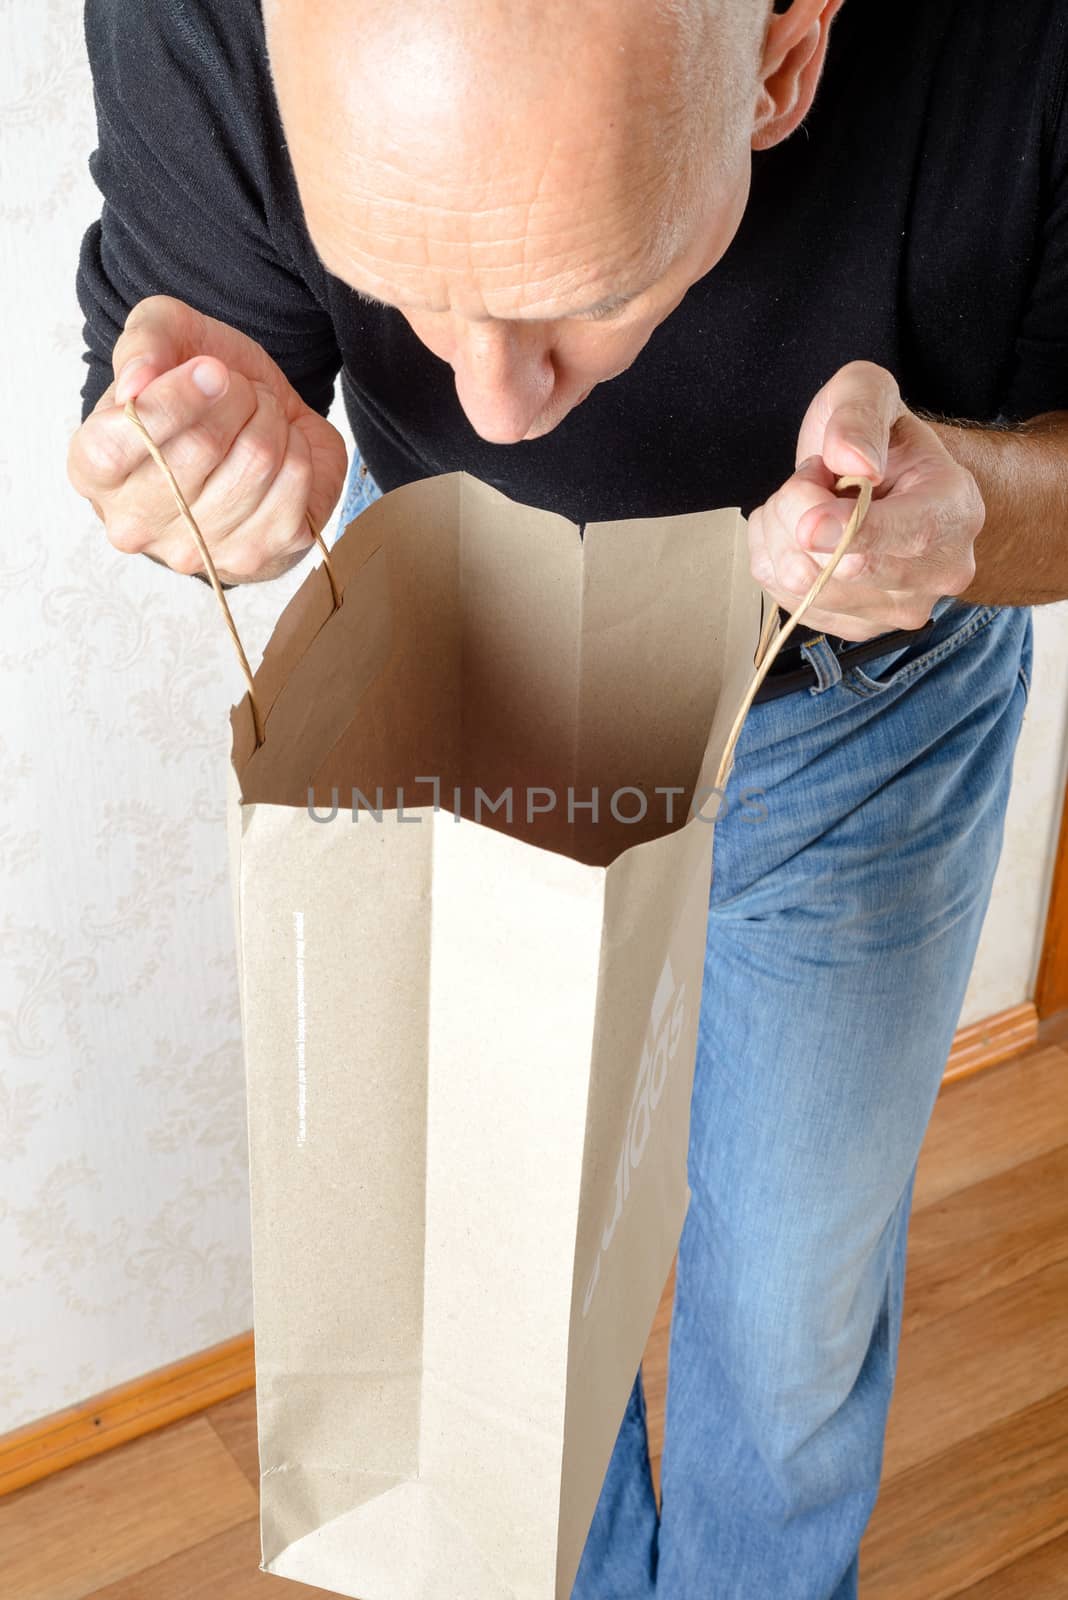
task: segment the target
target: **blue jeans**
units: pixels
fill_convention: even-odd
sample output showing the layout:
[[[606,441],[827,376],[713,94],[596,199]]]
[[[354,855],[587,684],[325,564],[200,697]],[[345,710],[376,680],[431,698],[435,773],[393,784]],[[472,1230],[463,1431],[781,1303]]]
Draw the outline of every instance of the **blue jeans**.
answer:
[[[942,600],[930,636],[845,672],[824,644],[806,648],[819,684],[753,707],[746,722],[716,832],[702,1013],[692,1105],[688,1176],[692,1194],[677,1260],[659,1513],[653,1491],[640,1370],[627,1406],[573,1589],[572,1600],[856,1600],[858,1545],[876,1499],[901,1318],[907,1225],[916,1161],[955,1031],[999,856],[1013,759],[1032,668],[1032,612]],[[767,815],[739,795],[760,788]]]
[[[337,525],[339,535],[354,518],[381,496],[381,492],[357,451],[351,461]]]
[[[677,1259],[659,1515],[652,1488],[640,1370],[620,1430],[572,1593],[579,1600],[856,1600],[858,1546],[876,1499],[901,1319],[907,1226],[915,1164],[961,1009],[1001,846],[1013,756],[1031,677],[1032,612],[942,600],[931,636],[842,674],[825,645],[809,652],[821,675],[818,687],[754,706],[745,725],[716,840],[688,1168],[692,1196]],[[756,824],[736,796],[763,788],[767,819]]]

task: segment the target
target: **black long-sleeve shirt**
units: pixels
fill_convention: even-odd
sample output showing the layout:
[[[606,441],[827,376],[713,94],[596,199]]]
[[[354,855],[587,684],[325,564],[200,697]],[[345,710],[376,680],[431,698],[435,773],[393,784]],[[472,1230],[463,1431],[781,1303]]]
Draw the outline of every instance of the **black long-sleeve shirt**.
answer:
[[[815,392],[842,363],[864,357],[892,370],[909,405],[972,421],[1021,419],[1068,405],[1068,0],[848,0],[834,27],[818,99],[804,127],[783,145],[755,157],[752,195],[740,232],[722,262],[688,292],[626,373],[598,387],[552,434],[506,447],[480,440],[461,411],[449,367],[425,349],[398,312],[364,302],[320,264],[307,233],[273,95],[258,0],[87,0],[86,25],[100,136],[90,167],[104,198],[102,215],[85,236],[77,273],[90,369],[82,395],[86,414],[111,380],[110,352],[132,305],[153,292],[171,294],[238,328],[263,345],[310,405],[326,413],[339,369],[354,436],[371,471],[384,490],[428,474],[464,469],[514,497],[582,521],[686,512],[723,504],[758,505],[790,473],[800,419]]]

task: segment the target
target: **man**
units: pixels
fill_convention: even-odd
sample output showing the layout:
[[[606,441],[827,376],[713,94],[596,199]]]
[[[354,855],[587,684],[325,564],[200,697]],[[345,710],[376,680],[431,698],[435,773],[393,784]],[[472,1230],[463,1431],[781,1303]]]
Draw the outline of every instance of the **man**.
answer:
[[[832,491],[837,475],[866,473],[879,487],[867,525],[746,725],[732,781],[765,790],[767,821],[752,827],[729,791],[720,823],[690,1149],[692,1201],[678,1256],[660,1512],[651,1485],[639,1373],[573,1589],[579,1600],[849,1600],[857,1595],[857,1548],[876,1496],[901,1312],[906,1227],[915,1162],[952,1037],[990,891],[1031,665],[1031,605],[1068,595],[1068,6],[1048,0],[972,0],[621,0],[273,0],[262,19],[254,0],[88,0],[87,19],[101,136],[92,168],[106,200],[78,267],[90,367],[70,476],[103,517],[111,543],[195,574],[200,561],[121,405],[130,396],[177,471],[226,582],[272,578],[301,558],[341,492],[346,454],[325,417],[338,369],[359,452],[345,505],[422,475],[460,469],[576,520],[669,514],[740,502],[750,515],[753,572],[778,603],[792,608],[832,549],[851,506]]]

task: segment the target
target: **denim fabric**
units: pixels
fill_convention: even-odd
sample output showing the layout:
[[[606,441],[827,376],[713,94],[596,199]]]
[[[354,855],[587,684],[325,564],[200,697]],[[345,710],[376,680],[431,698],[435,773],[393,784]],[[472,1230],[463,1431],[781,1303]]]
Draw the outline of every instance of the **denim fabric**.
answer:
[[[939,601],[935,629],[920,642],[827,678],[825,686],[756,705],[748,716],[717,828],[688,1172],[692,1195],[679,1250],[672,1325],[660,1513],[652,1489],[640,1371],[623,1420],[572,1593],[580,1600],[857,1600],[857,1548],[876,1498],[901,1318],[907,1226],[915,1164],[955,1029],[1000,853],[1013,756],[1032,672],[1031,611]],[[742,790],[763,789],[764,821],[736,803]]]
[[[688,1167],[691,1200],[679,1248],[672,1325],[660,1512],[654,1499],[640,1371],[627,1405],[573,1590],[572,1600],[857,1600],[857,1548],[875,1502],[900,1329],[907,1227],[915,1165],[962,1005],[1001,846],[1013,759],[1032,669],[1032,612],[942,599],[930,635],[852,668],[814,647],[818,685],[751,708],[717,825]],[[353,508],[367,501],[362,476],[346,496]]]
[[[357,450],[353,452],[337,525],[338,536],[342,533],[348,524],[361,512],[381,497],[381,491],[363,462]]]

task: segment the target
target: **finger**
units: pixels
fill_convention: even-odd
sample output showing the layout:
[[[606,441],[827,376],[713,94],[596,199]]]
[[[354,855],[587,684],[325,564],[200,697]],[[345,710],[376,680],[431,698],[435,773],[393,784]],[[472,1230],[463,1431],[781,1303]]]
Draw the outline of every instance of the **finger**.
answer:
[[[138,412],[153,440],[161,447],[174,444],[183,432],[201,426],[231,386],[228,370],[213,358],[198,357],[162,375],[144,390],[137,402]],[[79,431],[72,452],[72,474],[81,493],[101,497],[121,489],[137,468],[150,458],[143,440],[119,407],[92,413]],[[233,406],[222,411],[215,423],[215,432],[180,445],[172,465],[184,465],[191,453],[211,440],[217,448],[236,427],[243,401],[237,396]]]
[[[830,549],[835,549],[855,504],[853,500],[836,501],[830,491],[835,480],[820,460],[806,461],[772,498],[768,507],[769,517],[768,544],[773,553],[777,575],[790,589],[795,589],[807,577],[809,585],[826,562],[810,559],[810,547],[800,535],[800,530],[822,525],[824,515],[836,513],[840,506],[842,519]],[[857,576],[865,570],[866,564],[861,555],[854,555],[852,549],[840,562],[836,570],[844,577]]]
[[[313,475],[312,455],[306,438],[300,430],[291,428],[284,457],[268,491],[257,509],[221,547],[217,561],[228,577],[238,582],[270,578],[288,569],[305,554],[314,541],[307,515],[307,510]]]
[[[910,491],[896,492],[872,505],[856,541],[863,544],[863,567],[858,572],[885,590],[926,590],[943,594],[962,593],[974,579],[974,538],[982,521],[974,513],[970,497],[957,485],[957,469],[951,466],[943,481],[927,482]],[[833,549],[841,535],[838,509],[802,531],[802,541],[818,560],[821,553]],[[854,554],[852,546],[835,575],[850,576],[840,570]]]
[[[152,549],[159,555],[162,541],[183,526],[169,485],[121,410],[108,419],[109,428],[118,429],[118,449],[129,451],[131,438],[141,446],[141,459],[120,486],[107,497],[106,520],[108,538],[117,549],[130,553]],[[226,457],[235,439],[257,410],[257,388],[235,373],[225,396],[199,420],[165,441],[165,455],[188,503],[195,503],[209,477]],[[152,385],[137,407],[154,439],[171,425],[156,420],[159,414],[149,402],[157,387]],[[157,382],[160,387],[171,384],[177,375],[167,374]]]
[[[865,475],[878,484],[885,474],[890,430],[904,409],[896,381],[887,370],[869,362],[853,362],[840,369],[818,393],[807,410],[799,435],[797,461],[818,453],[834,476]]]
[[[775,585],[791,596],[794,604],[807,592],[819,574],[819,566],[812,558],[799,549],[789,529],[784,526],[769,505],[768,528],[768,547],[772,562]]]
[[[855,640],[872,637],[884,629],[860,621],[857,617],[844,618],[835,613],[822,611],[812,607],[804,616],[797,629],[792,632],[787,645],[795,645],[813,634],[833,634],[846,639]],[[791,597],[771,588],[768,592],[774,603],[780,606],[788,613],[793,613],[798,607]]]
[[[799,547],[811,555],[820,567],[824,567],[840,544],[846,529],[856,509],[856,498],[838,497],[822,501],[804,511],[796,524],[796,538]],[[864,520],[854,532],[847,552],[838,562],[834,572],[839,578],[853,580],[871,576],[880,569],[879,564],[883,552],[878,524],[873,522],[871,507]]]
[[[821,593],[817,605],[806,612],[800,627],[806,631],[833,634],[853,642],[860,642],[897,628],[914,628],[926,621],[936,597],[931,597],[929,603],[921,602],[915,595],[899,596],[879,590],[863,591],[871,597],[861,605],[850,590],[846,608],[838,609],[833,579]],[[797,609],[798,599],[780,590],[770,589],[773,599],[791,613]]]
[[[152,296],[144,299],[132,308],[112,352],[112,360],[116,383],[116,403],[123,406],[129,398],[135,398],[156,378],[182,363],[199,348],[204,348],[203,341],[193,342],[197,326],[204,321],[184,302],[168,296]]]
[[[882,594],[881,580],[876,581],[868,569],[868,560],[864,555],[856,556],[850,549],[839,561],[831,577],[825,582],[820,594],[819,605],[825,609],[833,607],[849,614],[863,614],[869,609],[877,610]],[[824,552],[802,557],[798,551],[792,555],[788,552],[778,554],[775,560],[775,583],[789,598],[791,609],[806,595],[832,557]],[[772,538],[782,537],[778,532]]]
[[[241,582],[268,579],[288,570],[306,551],[313,541],[306,508],[313,467],[306,437],[292,429],[284,459],[266,496],[255,513],[228,535],[219,540],[209,528],[202,505],[194,510],[221,581]],[[205,570],[197,548],[187,530],[185,536],[166,541],[166,563],[184,574]]]
[[[835,480],[820,457],[813,457],[801,463],[794,473],[770,499],[769,510],[778,530],[777,545],[785,543],[791,546],[804,546],[798,536],[799,527],[806,526],[819,511],[835,507],[835,498],[833,492]]]
[[[950,591],[943,587],[942,574],[919,569],[914,562],[891,563],[891,571],[873,576],[866,574],[854,579],[840,580],[837,569],[821,590],[817,604],[822,615],[831,613],[857,621],[878,623],[877,631],[917,627],[927,620],[931,607],[939,596]],[[853,637],[844,629],[831,628],[845,637]],[[780,601],[796,607],[797,597]]]
[[[286,457],[289,445],[290,426],[276,397],[262,386],[256,386],[257,405],[254,414],[234,440],[228,452],[206,479],[194,505],[195,515],[213,530],[220,544],[242,530],[245,523],[257,513]]]
[[[891,431],[904,409],[896,381],[888,371],[871,363],[856,362],[848,365],[832,380],[829,413],[820,453],[829,469],[837,475],[866,475],[880,483],[886,474]]]

